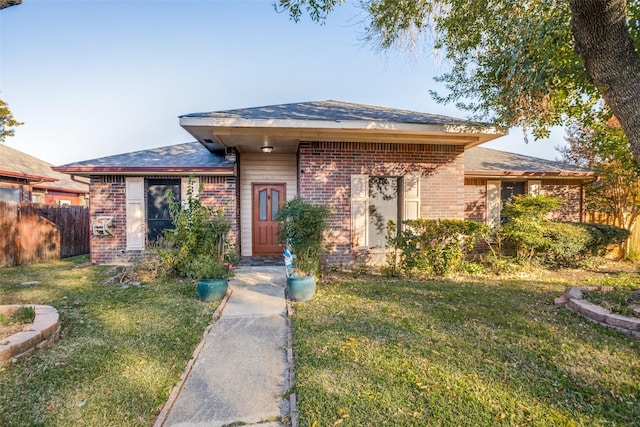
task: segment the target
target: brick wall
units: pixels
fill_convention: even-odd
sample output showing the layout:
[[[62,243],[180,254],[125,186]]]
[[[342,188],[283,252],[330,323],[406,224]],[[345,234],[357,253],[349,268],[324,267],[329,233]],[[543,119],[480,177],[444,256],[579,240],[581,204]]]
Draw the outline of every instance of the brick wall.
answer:
[[[229,236],[230,241],[237,246],[239,243],[240,230],[239,225],[239,201],[237,187],[237,178],[225,176],[201,176],[200,181],[203,186],[200,196],[204,205],[223,208],[224,216],[231,221],[231,230]]]
[[[566,180],[542,180],[542,186],[541,193],[545,195],[556,197],[563,199],[564,201],[559,209],[553,212],[552,218],[555,220],[579,222],[584,218],[584,213],[580,210],[585,208],[582,202],[582,186],[574,181]]]
[[[581,216],[581,209],[584,209],[584,203],[582,203],[582,188],[579,182],[574,180],[558,179],[541,180],[541,194],[560,198],[564,200],[560,208],[552,213],[552,219],[557,220],[579,222],[584,216],[584,212]],[[483,178],[465,178],[464,194],[465,200],[465,204],[464,219],[486,222],[486,185],[487,179]]]
[[[325,262],[334,265],[348,265],[354,262],[351,240],[350,190],[351,174],[363,174],[371,176],[390,176],[421,175],[421,216],[425,218],[453,218],[462,219],[464,215],[464,153],[462,147],[446,145],[328,142],[310,142],[301,144],[299,150],[299,195],[305,199],[318,204],[328,204],[332,209],[333,215],[330,221],[330,234],[328,239],[331,243],[331,252]]]
[[[113,216],[113,221],[111,229],[114,235],[102,237],[90,236],[91,262],[99,264],[114,264],[129,263],[143,255],[144,251],[126,251],[126,207],[125,176],[92,176],[90,181],[90,221],[99,216]],[[214,177],[204,176],[199,178],[203,186],[201,197],[204,204],[212,206],[223,207],[225,216],[230,219],[232,224],[230,237],[236,243],[239,235],[239,223],[237,215],[238,207],[236,193],[236,177]]]
[[[465,212],[464,219],[477,221],[480,222],[486,222],[486,179],[482,179],[466,178],[464,187],[465,201]]]
[[[90,181],[90,197],[89,206],[90,222],[98,216],[113,216],[113,221],[111,227],[114,236],[90,236],[90,244],[91,262],[98,264],[113,264],[126,263],[132,260],[132,254],[128,254],[126,250],[126,213],[125,176],[91,176]]]

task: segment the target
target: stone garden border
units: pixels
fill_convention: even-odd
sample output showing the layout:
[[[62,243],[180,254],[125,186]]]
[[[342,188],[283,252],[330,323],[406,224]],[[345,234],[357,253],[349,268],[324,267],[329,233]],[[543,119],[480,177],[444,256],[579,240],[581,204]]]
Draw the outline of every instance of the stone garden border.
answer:
[[[580,287],[574,286],[568,288],[562,296],[555,299],[554,304],[558,307],[563,307],[599,324],[606,327],[612,328],[620,332],[628,335],[636,339],[640,340],[640,318],[628,317],[613,313],[609,310],[594,304],[582,298],[585,292],[594,291],[604,291],[611,290],[611,287],[602,287],[588,286]]]
[[[22,306],[30,306],[35,308],[35,317],[33,322],[27,329],[0,340],[0,366],[4,364],[15,360],[30,353],[36,348],[42,348],[47,347],[53,344],[59,339],[60,331],[59,315],[56,309],[50,306],[44,305],[21,304],[19,305],[8,305],[0,306],[0,311],[8,310],[14,310]]]

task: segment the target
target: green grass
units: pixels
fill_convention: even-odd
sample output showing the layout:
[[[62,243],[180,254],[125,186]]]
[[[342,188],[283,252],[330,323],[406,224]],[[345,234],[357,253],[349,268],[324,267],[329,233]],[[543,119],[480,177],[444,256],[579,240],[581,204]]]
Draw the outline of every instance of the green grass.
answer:
[[[295,377],[300,426],[330,426],[338,424],[352,426],[484,426],[507,425],[564,426],[627,426],[640,424],[640,342],[594,324],[566,310],[553,308],[553,299],[563,293],[568,283],[546,280],[490,280],[481,282],[440,280],[414,281],[352,278],[344,276],[324,279],[314,300],[296,305],[292,321],[295,358]]]
[[[0,269],[0,304],[45,304],[54,306],[60,314],[62,329],[61,340],[53,347],[37,351],[13,364],[0,368],[0,426],[135,426],[150,425],[158,414],[196,346],[217,305],[198,303],[195,285],[180,281],[149,283],[124,288],[118,284],[104,284],[109,267],[72,268],[88,260],[85,256],[72,259],[29,266]],[[40,281],[33,285],[20,285],[28,281]]]

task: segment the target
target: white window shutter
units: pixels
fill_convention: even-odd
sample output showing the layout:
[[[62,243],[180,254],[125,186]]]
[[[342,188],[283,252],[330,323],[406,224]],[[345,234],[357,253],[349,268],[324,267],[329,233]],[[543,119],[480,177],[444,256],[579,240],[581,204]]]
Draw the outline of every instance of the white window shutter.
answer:
[[[369,194],[368,175],[351,175],[351,222],[352,244],[354,249],[363,248],[367,247],[368,225],[368,204]]]
[[[529,180],[528,183],[528,194],[531,196],[536,196],[540,195],[541,185],[541,181],[539,180]]]
[[[403,179],[403,188],[404,192],[403,196],[404,200],[404,205],[403,220],[420,219],[420,175],[405,175]]]
[[[126,177],[126,246],[127,250],[144,250],[145,242],[145,220],[144,197],[144,178],[140,177]]]
[[[183,209],[188,208],[188,199],[189,181],[189,177],[181,177],[181,192],[180,196],[181,202]],[[193,177],[192,182],[192,197],[197,197],[199,194],[199,177]]]
[[[487,180],[486,197],[486,203],[487,225],[494,227],[500,225],[501,209],[501,200],[500,196],[501,192],[501,182],[499,181]]]

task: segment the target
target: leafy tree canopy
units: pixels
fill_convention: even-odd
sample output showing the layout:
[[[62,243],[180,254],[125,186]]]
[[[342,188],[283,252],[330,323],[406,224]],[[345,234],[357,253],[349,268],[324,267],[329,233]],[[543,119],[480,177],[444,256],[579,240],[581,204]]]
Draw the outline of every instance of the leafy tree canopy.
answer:
[[[365,39],[378,49],[405,48],[407,43],[415,45],[426,40],[429,46],[442,51],[448,70],[435,79],[445,84],[447,94],[431,93],[436,101],[456,104],[459,108],[469,111],[472,118],[492,121],[505,127],[522,126],[532,130],[535,137],[548,136],[550,126],[567,125],[571,118],[584,116],[588,111],[597,110],[603,97],[616,114],[635,149],[636,159],[640,161],[640,120],[638,71],[640,67],[637,49],[640,44],[640,0],[464,0],[361,0],[359,4],[366,17],[363,23]],[[298,21],[306,12],[313,20],[322,22],[333,9],[346,0],[279,0],[276,9],[287,11],[292,19]]]
[[[22,125],[23,123],[19,122],[15,120],[9,108],[7,103],[0,99],[0,143],[4,142],[6,138],[14,135],[14,126]]]
[[[598,181],[587,187],[587,209],[595,214],[606,214],[608,222],[626,229],[632,231],[635,226],[640,215],[640,167],[634,159],[626,136],[615,118],[603,113],[592,117],[588,117],[575,121],[567,130],[567,146],[560,149],[565,161],[581,166],[589,167],[599,171],[599,177]],[[628,243],[625,250],[629,250]]]

